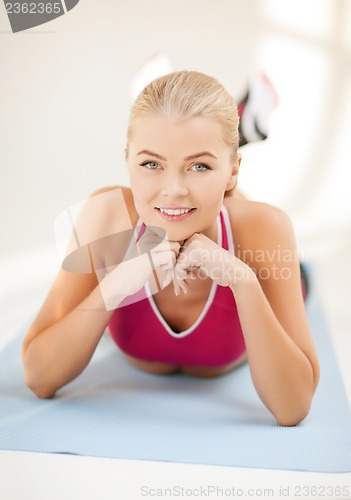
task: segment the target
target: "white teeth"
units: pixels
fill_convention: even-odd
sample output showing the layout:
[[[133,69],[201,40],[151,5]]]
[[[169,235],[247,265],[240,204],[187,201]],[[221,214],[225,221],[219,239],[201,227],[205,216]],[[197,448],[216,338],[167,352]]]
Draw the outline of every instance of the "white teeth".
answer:
[[[160,211],[169,215],[180,215],[186,213],[187,213],[192,209],[178,209],[174,210],[172,209],[168,209],[160,208]]]

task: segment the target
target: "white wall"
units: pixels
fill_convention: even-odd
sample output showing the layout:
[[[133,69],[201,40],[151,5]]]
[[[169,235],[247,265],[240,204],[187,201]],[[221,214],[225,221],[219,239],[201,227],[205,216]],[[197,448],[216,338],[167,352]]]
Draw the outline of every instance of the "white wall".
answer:
[[[224,0],[217,2],[210,0],[201,1],[135,0],[130,2],[111,0],[82,0],[75,8],[63,17],[28,31],[15,34],[2,32],[0,37],[1,79],[0,109],[1,159],[1,201],[2,252],[8,255],[54,242],[53,221],[57,213],[105,185],[128,182],[123,156],[128,113],[130,105],[129,86],[134,73],[147,57],[159,51],[167,53],[175,69],[195,69],[214,74],[235,94],[242,91],[253,62],[260,31],[260,15],[259,2]],[[10,29],[3,9],[0,30]]]
[[[240,187],[251,197],[277,204],[287,210],[294,222],[300,247],[307,258],[314,258],[335,243],[334,233],[337,228],[350,240],[351,208],[348,183],[351,156],[348,136],[351,120],[351,2],[344,0],[179,0],[133,0],[128,2],[115,0],[81,0],[74,9],[62,17],[27,31],[12,34],[4,7],[0,4],[0,50],[1,72],[0,84],[1,234],[2,276],[8,288],[25,282],[22,272],[26,267],[28,285],[41,268],[53,269],[54,260],[45,265],[45,248],[55,248],[54,221],[57,214],[104,185],[128,183],[123,156],[128,111],[130,106],[129,85],[136,70],[152,54],[162,52],[168,55],[175,69],[193,69],[209,73],[218,78],[236,98],[241,97],[249,77],[256,68],[266,71],[279,94],[279,106],[272,117],[269,140],[244,147]]]
[[[241,183],[252,197],[278,204],[288,211],[293,220],[301,249],[306,258],[315,259],[335,250],[341,239],[346,244],[351,245],[351,201],[349,193],[351,154],[349,134],[351,122],[351,2],[347,0],[300,0],[296,1],[264,0],[260,3],[262,7],[262,34],[257,59],[258,64],[266,70],[277,89],[280,105],[272,117],[269,140],[248,147],[244,156],[247,169],[242,169]]]

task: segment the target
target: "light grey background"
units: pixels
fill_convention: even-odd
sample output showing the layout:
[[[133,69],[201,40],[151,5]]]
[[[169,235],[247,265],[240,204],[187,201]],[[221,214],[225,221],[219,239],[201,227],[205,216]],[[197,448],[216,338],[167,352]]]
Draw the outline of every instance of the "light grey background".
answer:
[[[128,114],[131,102],[129,88],[133,75],[146,58],[160,50],[168,55],[176,69],[194,69],[216,75],[235,95],[244,90],[248,75],[254,61],[256,47],[260,37],[260,4],[256,1],[176,1],[162,0],[124,2],[111,0],[100,1],[82,0],[72,11],[52,22],[29,31],[0,37],[1,77],[1,177],[1,199],[4,208],[1,212],[2,252],[9,255],[22,250],[23,246],[32,248],[53,242],[53,220],[58,213],[103,185],[128,183],[123,154]],[[1,13],[1,29],[8,27],[5,15]]]
[[[279,106],[271,117],[269,140],[244,147],[239,185],[248,196],[275,204],[285,209],[293,220],[300,250],[304,257],[314,262],[315,277],[325,308],[345,385],[351,401],[350,334],[351,317],[349,299],[351,292],[350,252],[351,248],[350,151],[351,96],[351,0],[148,0],[80,0],[79,4],[67,14],[49,23],[25,32],[12,34],[3,4],[0,4],[0,188],[1,210],[0,284],[1,302],[0,349],[38,309],[59,267],[55,246],[54,221],[58,214],[102,186],[128,183],[123,156],[132,78],[147,58],[158,52],[166,53],[175,69],[193,69],[209,73],[218,78],[236,98],[241,97],[250,76],[257,70],[265,70],[278,92]],[[22,498],[32,490],[36,498],[73,498],[83,491],[88,498],[96,498],[97,490],[108,498],[135,498],[132,486],[136,478],[156,483],[161,476],[170,485],[178,476],[197,483],[204,477],[220,485],[277,487],[283,484],[321,486],[350,484],[350,475],[315,475],[298,472],[189,466],[173,464],[98,460],[91,457],[73,457],[23,453],[0,452],[1,471],[0,488],[5,497]],[[57,476],[69,479],[58,484]]]
[[[17,257],[55,244],[53,226],[56,214],[105,185],[128,183],[123,154],[128,113],[131,104],[130,85],[135,73],[148,57],[159,52],[166,53],[175,69],[194,69],[212,74],[220,80],[238,100],[244,93],[248,79],[257,69],[266,71],[279,95],[279,106],[271,120],[271,133],[268,141],[244,148],[240,186],[249,196],[276,204],[287,210],[294,222],[301,249],[314,257],[314,243],[327,231],[335,230],[335,225],[345,227],[351,215],[347,181],[351,156],[345,134],[351,118],[351,36],[350,2],[346,0],[273,1],[269,0],[204,0],[200,1],[136,0],[130,2],[81,0],[73,10],[50,23],[16,34],[11,34],[4,7],[0,6],[0,31],[1,91],[0,98],[1,204],[1,252],[3,257]]]

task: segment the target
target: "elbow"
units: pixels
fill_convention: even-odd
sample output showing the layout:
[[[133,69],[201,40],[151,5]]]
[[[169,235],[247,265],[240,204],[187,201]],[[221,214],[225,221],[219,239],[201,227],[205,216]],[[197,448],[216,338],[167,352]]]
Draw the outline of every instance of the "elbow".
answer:
[[[43,388],[39,389],[35,390],[37,391],[33,391],[37,398],[42,399],[52,399],[55,395],[55,391],[50,390]]]
[[[29,370],[28,365],[26,361],[26,346],[23,344],[21,353],[22,363],[24,371],[24,378],[25,384],[30,391],[36,396],[40,399],[50,399],[54,397],[56,391],[51,388],[42,385],[37,383],[38,381],[34,379],[33,373]]]
[[[25,384],[30,391],[36,396],[40,399],[50,399],[54,397],[56,391],[55,391],[44,386],[39,386],[31,381],[28,377],[28,375],[25,375]]]
[[[288,417],[286,418],[276,418],[276,421],[279,426],[284,427],[293,427],[298,425],[307,415],[304,415],[306,416],[295,418]]]
[[[26,383],[27,386],[36,397],[40,399],[52,399],[54,396],[56,391],[43,387],[36,387]]]
[[[52,399],[54,396],[56,391],[51,388],[36,384],[33,380],[31,380],[29,376],[25,372],[25,384],[30,391],[36,396],[40,399]]]
[[[291,427],[296,426],[304,420],[308,415],[310,411],[312,403],[313,396],[319,383],[320,373],[319,363],[316,358],[312,366],[313,375],[312,378],[312,383],[310,384],[310,388],[308,391],[304,386],[304,391],[301,391],[298,400],[295,400],[295,404],[293,408],[292,408],[281,410],[274,415],[275,419],[279,426],[286,427]],[[290,401],[289,406],[293,403]]]
[[[292,411],[275,415],[274,416],[278,425],[282,427],[292,427],[296,426],[302,422],[308,415],[310,411],[311,403],[311,401],[305,408],[301,408],[299,412],[292,412]]]

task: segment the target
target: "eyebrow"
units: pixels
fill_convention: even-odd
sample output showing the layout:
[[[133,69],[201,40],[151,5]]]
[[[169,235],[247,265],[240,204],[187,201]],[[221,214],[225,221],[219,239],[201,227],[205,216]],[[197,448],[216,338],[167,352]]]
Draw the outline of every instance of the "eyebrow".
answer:
[[[205,151],[203,152],[197,153],[186,157],[184,160],[185,161],[189,160],[203,156],[208,156],[218,159],[215,155],[209,152]],[[136,155],[145,154],[149,155],[160,159],[166,161],[166,158],[156,153],[152,152],[148,150],[142,150]]]

